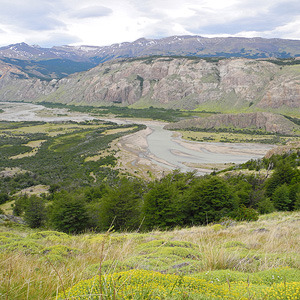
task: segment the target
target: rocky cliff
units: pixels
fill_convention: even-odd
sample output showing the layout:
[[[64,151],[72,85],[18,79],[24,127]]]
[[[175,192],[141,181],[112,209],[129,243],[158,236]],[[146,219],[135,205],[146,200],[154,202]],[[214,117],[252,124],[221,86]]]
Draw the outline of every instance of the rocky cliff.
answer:
[[[202,129],[221,128],[246,129],[260,130],[275,133],[285,134],[289,135],[300,134],[300,126],[294,123],[283,116],[271,113],[263,112],[259,112],[255,113],[229,114],[219,114],[204,118],[197,118],[186,120],[179,121],[179,122],[166,125],[165,128],[170,130],[175,129],[202,128]]]
[[[145,57],[141,58],[112,61],[104,63],[88,71],[74,74],[60,80],[42,81],[4,63],[0,64],[0,100],[5,101],[44,101],[59,102],[68,104],[103,105],[110,105],[114,103],[136,107],[152,106],[173,108],[192,109],[197,108],[216,111],[229,112],[243,112],[263,110],[300,113],[300,65],[290,65],[280,66],[267,61],[244,59],[223,59],[214,61],[197,58],[157,57]]]

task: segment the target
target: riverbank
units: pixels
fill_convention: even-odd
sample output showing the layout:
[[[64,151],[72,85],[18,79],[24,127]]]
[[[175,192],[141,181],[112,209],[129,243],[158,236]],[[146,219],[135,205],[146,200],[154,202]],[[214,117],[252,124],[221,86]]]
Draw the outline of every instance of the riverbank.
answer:
[[[43,106],[29,103],[9,103],[0,103],[0,108],[5,111],[0,115],[0,120],[13,121],[43,121],[47,122],[60,121],[81,121],[90,120],[96,118],[102,119],[120,124],[131,124],[135,123],[147,125],[147,129],[135,133],[121,138],[117,141],[112,142],[111,147],[115,150],[118,161],[116,168],[125,173],[133,174],[148,179],[158,178],[175,169],[185,172],[190,171],[195,171],[200,175],[206,174],[216,170],[221,170],[233,164],[239,164],[251,159],[256,159],[264,156],[269,150],[274,148],[275,145],[235,143],[218,143],[190,141],[183,139],[180,133],[169,131],[162,128],[167,124],[163,122],[141,119],[101,118],[76,112],[71,112],[66,109],[50,109]]]

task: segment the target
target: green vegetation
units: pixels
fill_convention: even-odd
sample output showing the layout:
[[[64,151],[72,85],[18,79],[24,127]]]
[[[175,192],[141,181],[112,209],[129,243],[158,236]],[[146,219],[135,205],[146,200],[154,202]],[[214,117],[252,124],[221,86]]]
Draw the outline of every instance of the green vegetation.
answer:
[[[251,143],[274,144],[285,144],[290,141],[300,141],[300,137],[291,136],[287,136],[263,132],[259,133],[240,133],[232,131],[227,131],[227,132],[216,130],[206,130],[202,131],[198,130],[196,131],[192,130],[178,130],[182,135],[183,138],[187,140],[202,142],[213,142],[236,143]]]
[[[267,59],[266,61],[273,63],[277,65],[283,66],[290,65],[296,65],[300,64],[300,60],[295,58],[278,58],[276,59]]]
[[[257,222],[223,222],[218,224],[167,231],[154,231],[147,233],[124,233],[108,232],[104,234],[86,233],[79,235],[70,235],[50,230],[38,231],[8,222],[0,225],[0,296],[5,299],[76,299],[141,299],[251,299],[255,300],[266,299],[299,299],[300,282],[299,247],[299,212],[278,212],[261,216]]]
[[[184,138],[194,141],[206,142],[205,141],[215,142],[238,143],[236,142],[249,143],[277,144],[284,144],[288,141],[300,141],[299,135],[290,135],[275,133],[268,132],[263,130],[246,129],[228,128],[211,128],[207,129],[203,128],[187,128],[183,130],[177,130],[178,131],[182,132]],[[296,123],[298,119],[294,118],[293,118]]]
[[[89,121],[80,123],[0,122],[0,172],[0,205],[9,205],[12,201],[13,214],[25,220],[25,225],[0,217],[0,295],[5,299],[128,299],[277,299],[299,299],[300,285],[299,225],[300,193],[300,149],[292,150],[285,154],[248,162],[211,175],[198,176],[194,173],[181,173],[177,170],[161,178],[150,182],[120,173],[114,167],[116,163],[115,152],[109,144],[121,136],[145,128],[139,125],[120,126],[107,122]],[[27,187],[32,188],[40,183],[48,186],[48,192],[40,195],[24,195],[15,193]],[[30,151],[33,141],[39,144],[36,155],[12,159],[16,155]],[[164,111],[164,119],[171,112]],[[87,159],[98,156],[96,160]]]
[[[283,155],[273,155],[270,159],[252,160],[239,166],[234,166],[215,174],[197,177],[194,173],[181,173],[176,170],[160,179],[148,182],[132,177],[124,176],[116,177],[112,180],[102,180],[96,183],[71,189],[62,188],[62,185],[51,185],[48,195],[42,195],[39,201],[35,196],[14,196],[15,201],[13,209],[15,215],[23,216],[29,225],[33,228],[44,225],[68,233],[80,233],[87,229],[102,232],[109,229],[113,224],[115,231],[138,230],[147,231],[155,229],[172,229],[176,227],[200,225],[229,220],[248,221],[254,221],[258,219],[258,213],[269,213],[275,211],[291,211],[299,209],[300,197],[300,168],[300,151]],[[260,175],[260,171],[266,169],[273,173],[269,176]],[[245,169],[256,170],[256,174],[241,173]],[[239,173],[229,173],[237,169]],[[45,203],[47,208],[45,213]]]
[[[83,106],[67,105],[56,103],[41,102],[41,104],[47,107],[52,108],[66,108],[72,111],[84,112],[85,113],[90,113],[95,116],[109,117],[112,115],[118,118],[144,118],[169,122],[174,122],[184,118],[197,116],[198,117],[208,116],[216,112],[198,111],[185,111],[161,108],[156,108],[151,106],[148,108],[138,109],[122,106],[105,106],[97,107],[87,106]],[[142,85],[142,79],[140,78],[139,80]]]
[[[25,171],[17,173],[12,176],[8,175],[0,178],[0,192],[12,194],[19,190],[40,184],[49,186],[58,185],[60,188],[69,190],[87,185],[93,185],[95,180],[114,180],[118,173],[117,170],[112,169],[115,163],[114,151],[109,151],[109,146],[112,141],[122,136],[143,129],[144,125],[135,125],[119,126],[110,122],[88,121],[90,122],[77,123],[73,122],[48,124],[41,122],[0,122],[0,133],[1,137],[0,146],[0,160],[1,170],[5,170],[5,168],[18,168]],[[16,159],[10,159],[17,155],[29,152],[33,149],[29,146],[24,146],[33,141],[43,141],[34,156],[22,156]],[[96,154],[106,151],[106,155],[95,161],[89,161],[85,159]],[[122,127],[121,131],[112,131],[112,134],[106,133],[107,129],[117,129]],[[89,176],[93,173],[94,177]]]

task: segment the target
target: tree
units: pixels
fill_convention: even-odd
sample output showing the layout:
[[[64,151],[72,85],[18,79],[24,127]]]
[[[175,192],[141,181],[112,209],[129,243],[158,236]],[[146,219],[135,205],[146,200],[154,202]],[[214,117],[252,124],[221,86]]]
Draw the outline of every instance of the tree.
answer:
[[[55,229],[68,233],[77,233],[81,232],[86,229],[89,225],[87,213],[84,200],[77,196],[62,192],[55,195],[55,197],[52,206],[51,205],[50,220],[51,224],[53,225]]]
[[[280,161],[276,167],[274,172],[270,178],[266,180],[265,184],[266,196],[268,197],[272,197],[273,193],[274,193],[278,186],[285,184],[290,184],[293,178],[297,173],[295,169],[288,162]]]
[[[275,209],[279,210],[280,211],[288,211],[290,208],[291,201],[289,198],[289,189],[287,185],[285,184],[283,184],[275,189],[274,194],[273,192],[272,200],[274,204]]]
[[[187,199],[187,203],[189,206],[189,212],[187,216],[187,222],[191,224],[203,224],[212,222],[217,221],[223,217],[226,216],[237,207],[237,203],[235,199],[231,193],[228,185],[224,179],[214,176],[210,176],[210,177],[202,179],[199,183],[192,188],[189,194]]]
[[[4,204],[4,203],[9,201],[9,199],[10,199],[8,194],[4,192],[0,193],[0,204]]]
[[[138,228],[140,224],[141,220],[141,213],[142,195],[144,188],[140,180],[129,178],[122,178],[117,184],[110,188],[108,190],[101,200],[102,213],[101,211],[102,219],[106,222],[102,222],[103,226],[102,230],[107,230],[112,224],[116,230],[134,230]]]
[[[300,192],[296,194],[296,200],[295,198],[294,208],[293,206],[294,210],[295,210],[299,211],[300,209]]]
[[[29,198],[27,194],[24,194],[15,199],[15,202],[13,208],[13,214],[16,216],[21,216],[24,212],[28,204]]]
[[[289,193],[289,197],[291,201],[290,206],[290,210],[292,210],[296,207],[295,206],[298,196],[296,196],[300,194],[300,183],[298,180],[298,182],[290,186]]]
[[[168,229],[177,226],[183,225],[186,212],[186,206],[184,202],[184,196],[187,192],[190,186],[194,185],[195,179],[195,173],[180,173],[177,169],[159,181],[155,181],[150,184],[148,192],[144,195],[143,214],[144,220],[143,227],[148,230],[155,228]]]
[[[32,228],[36,228],[40,227],[45,223],[46,219],[46,211],[45,204],[44,200],[38,197],[33,195],[34,196],[29,197],[27,203],[27,205],[25,209],[24,219],[28,225]]]

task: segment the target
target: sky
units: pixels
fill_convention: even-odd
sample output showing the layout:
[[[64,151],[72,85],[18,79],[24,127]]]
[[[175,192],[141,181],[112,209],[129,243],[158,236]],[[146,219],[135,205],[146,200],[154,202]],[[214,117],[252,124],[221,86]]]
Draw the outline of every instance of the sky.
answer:
[[[39,45],[43,47],[48,47],[64,45],[90,45],[101,46],[124,42],[131,42],[140,38],[155,39],[176,35],[198,35],[206,37],[224,37],[228,36],[243,37],[256,37],[294,39],[300,39],[300,0],[266,0],[262,1],[252,0],[0,0],[0,46],[23,42],[33,45]]]

